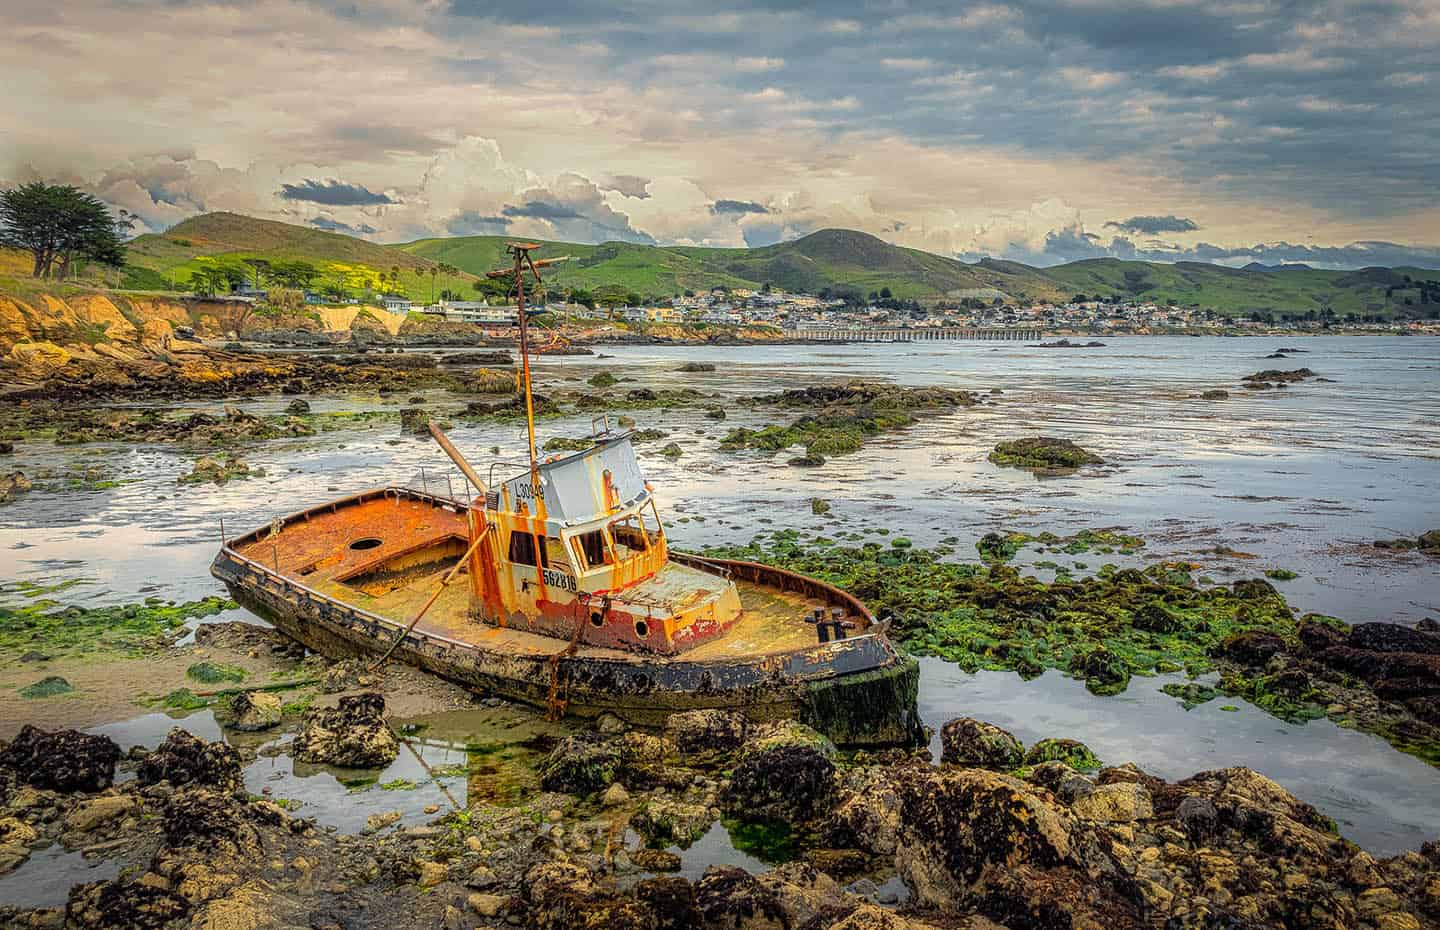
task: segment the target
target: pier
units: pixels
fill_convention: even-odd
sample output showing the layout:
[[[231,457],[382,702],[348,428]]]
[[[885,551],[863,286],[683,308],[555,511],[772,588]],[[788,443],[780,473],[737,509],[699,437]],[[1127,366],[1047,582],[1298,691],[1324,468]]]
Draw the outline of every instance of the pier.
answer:
[[[970,340],[987,341],[1024,341],[1037,340],[1043,338],[1043,331],[1035,328],[976,328],[954,327],[925,327],[917,328],[796,329],[787,333],[795,338],[820,341],[855,342],[901,342]]]

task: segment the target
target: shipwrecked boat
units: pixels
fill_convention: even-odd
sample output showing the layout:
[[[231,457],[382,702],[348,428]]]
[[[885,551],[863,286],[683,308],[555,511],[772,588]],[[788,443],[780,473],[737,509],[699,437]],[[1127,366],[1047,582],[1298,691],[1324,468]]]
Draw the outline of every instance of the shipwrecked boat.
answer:
[[[322,653],[392,656],[467,686],[564,713],[592,716],[609,711],[638,724],[659,724],[673,711],[721,707],[741,710],[754,719],[797,717],[844,745],[910,745],[923,735],[917,712],[918,665],[889,641],[886,626],[855,598],[827,583],[763,564],[712,558],[671,550],[651,486],[642,474],[628,434],[597,428],[588,449],[542,462],[535,457],[533,416],[529,418],[530,465],[502,480],[481,476],[438,428],[431,431],[476,492],[468,500],[388,486],[305,509],[225,542],[211,569],[239,602],[295,639]],[[530,400],[526,332],[522,324],[521,347],[527,408]],[[533,245],[514,245],[517,281]]]

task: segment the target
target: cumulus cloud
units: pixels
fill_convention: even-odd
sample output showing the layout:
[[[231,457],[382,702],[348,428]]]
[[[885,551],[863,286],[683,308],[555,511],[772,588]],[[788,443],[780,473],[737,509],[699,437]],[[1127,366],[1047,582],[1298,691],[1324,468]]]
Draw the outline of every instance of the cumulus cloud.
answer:
[[[1121,220],[1105,222],[1105,226],[1135,233],[1147,233],[1153,235],[1169,232],[1192,232],[1200,228],[1193,220],[1173,215],[1157,216],[1140,215]]]
[[[721,215],[766,214],[771,211],[765,206],[757,202],[729,199],[718,199],[710,207],[712,214]]]
[[[371,206],[394,203],[392,199],[383,192],[375,192],[361,185],[346,183],[336,179],[318,180],[308,178],[297,184],[283,183],[278,195],[284,200],[306,201],[329,206]]]
[[[647,189],[650,179],[634,175],[620,174],[605,176],[598,184],[602,190],[617,192],[629,197],[641,199],[648,199],[651,195]]]
[[[527,217],[548,220],[578,219],[584,216],[571,207],[560,204],[548,203],[543,201],[531,200],[521,205],[504,207],[502,213],[506,218]]]

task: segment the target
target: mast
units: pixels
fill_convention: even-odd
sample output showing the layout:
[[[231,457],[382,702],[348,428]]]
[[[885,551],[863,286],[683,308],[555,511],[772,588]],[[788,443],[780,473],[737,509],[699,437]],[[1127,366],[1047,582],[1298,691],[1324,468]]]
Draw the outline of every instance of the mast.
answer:
[[[538,486],[538,471],[535,438],[534,413],[529,354],[528,323],[525,303],[524,274],[527,267],[538,285],[543,282],[538,268],[565,260],[566,257],[543,259],[536,263],[531,257],[529,252],[540,247],[538,243],[509,242],[506,250],[513,258],[513,269],[488,272],[486,277],[497,278],[513,276],[516,291],[519,329],[519,348],[522,364],[523,389],[525,398],[527,423],[527,444],[532,487]]]

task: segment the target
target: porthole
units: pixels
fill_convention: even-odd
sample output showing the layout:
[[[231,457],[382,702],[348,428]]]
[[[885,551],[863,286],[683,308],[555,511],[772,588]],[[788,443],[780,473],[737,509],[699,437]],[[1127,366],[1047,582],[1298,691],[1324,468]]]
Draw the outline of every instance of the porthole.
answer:
[[[366,537],[353,541],[349,546],[350,549],[356,551],[363,551],[372,549],[382,545],[382,539],[375,537]]]
[[[599,612],[592,612],[589,617],[590,623],[594,626],[599,627],[603,625],[603,615]]]
[[[648,623],[644,620],[636,620],[634,624],[635,635],[642,640],[648,637]]]

